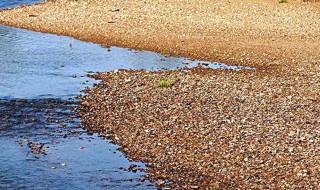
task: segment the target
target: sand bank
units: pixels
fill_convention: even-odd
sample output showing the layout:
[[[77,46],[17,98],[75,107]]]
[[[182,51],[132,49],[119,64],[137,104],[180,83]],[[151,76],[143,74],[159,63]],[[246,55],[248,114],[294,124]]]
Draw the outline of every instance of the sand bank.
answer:
[[[223,62],[234,65],[242,65],[259,67],[276,66],[286,64],[302,64],[319,60],[320,44],[320,5],[316,3],[302,3],[295,1],[280,4],[276,1],[264,0],[253,1],[249,0],[233,2],[225,1],[207,0],[203,1],[193,0],[188,1],[174,0],[168,1],[164,0],[146,1],[135,0],[129,1],[107,0],[84,0],[80,1],[68,0],[56,0],[31,6],[27,6],[0,12],[0,23],[12,26],[45,32],[71,36],[82,40],[117,46],[150,50],[166,54],[206,60]]]

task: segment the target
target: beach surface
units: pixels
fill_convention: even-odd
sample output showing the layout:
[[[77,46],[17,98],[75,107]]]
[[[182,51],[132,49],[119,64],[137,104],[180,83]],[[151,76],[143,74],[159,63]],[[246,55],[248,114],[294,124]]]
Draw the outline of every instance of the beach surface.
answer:
[[[145,162],[149,167],[149,178],[156,181],[157,187],[174,187],[186,189],[208,188],[219,189],[320,189],[320,131],[320,53],[320,4],[291,1],[284,3],[269,0],[219,1],[212,0],[196,1],[161,0],[147,1],[86,0],[78,1],[56,0],[29,6],[0,11],[0,23],[7,25],[43,32],[71,36],[83,40],[102,44],[108,46],[118,46],[159,52],[166,55],[183,56],[194,59],[222,62],[230,65],[249,66],[256,69],[237,70],[215,70],[199,67],[189,70],[161,71],[156,72],[119,70],[99,74],[92,76],[103,81],[90,90],[82,99],[80,115],[87,128],[100,133],[122,146],[122,150],[130,158]]]
[[[319,91],[320,85],[319,77],[300,75],[283,79],[276,77],[262,76],[256,71],[229,71],[206,69],[199,67],[188,72],[174,71],[155,72],[122,70],[115,72],[101,73],[93,76],[103,81],[89,91],[87,96],[83,98],[81,115],[83,121],[88,128],[103,134],[122,146],[122,150],[131,158],[145,162],[150,167],[149,178],[154,180],[161,179],[157,184],[162,187],[175,187],[185,189],[199,188],[226,189],[315,189],[319,188],[320,173],[320,135],[319,131],[320,123]],[[170,85],[165,88],[162,81],[170,81]],[[174,183],[169,185],[164,182],[165,178]]]
[[[274,67],[285,64],[295,65],[319,60],[320,44],[320,3],[304,3],[297,1],[290,1],[286,3],[268,0],[248,0],[232,2],[228,1],[206,0],[202,1],[194,0],[187,1],[177,0],[169,0],[142,1],[136,0],[128,1],[106,0],[84,0],[80,1],[70,0],[56,0],[36,5],[26,6],[11,10],[0,11],[0,23],[7,25],[44,32],[70,36],[83,40],[102,44],[155,51],[165,54],[227,63],[231,65],[253,66],[258,67]]]

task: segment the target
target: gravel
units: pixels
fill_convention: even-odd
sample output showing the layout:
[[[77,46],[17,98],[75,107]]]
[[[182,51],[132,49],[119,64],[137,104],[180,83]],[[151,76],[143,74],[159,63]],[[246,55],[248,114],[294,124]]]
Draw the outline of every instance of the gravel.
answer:
[[[131,158],[145,162],[150,168],[148,177],[153,180],[158,180],[158,185],[162,187],[173,187],[187,189],[195,187],[206,187],[228,189],[315,189],[319,189],[320,149],[320,99],[319,95],[320,79],[314,76],[299,74],[281,78],[264,74],[257,71],[229,71],[206,69],[198,67],[187,73],[176,71],[153,72],[120,70],[116,73],[112,72],[102,73],[93,76],[103,81],[88,92],[82,99],[81,116],[83,121],[87,127],[106,136],[115,143],[122,146],[121,150]],[[169,87],[158,87],[159,81],[169,79],[175,83]],[[164,179],[168,180],[165,184]]]
[[[319,67],[320,59],[320,4],[293,0],[281,4],[277,1],[265,0],[222,1],[214,0],[156,0],[150,1],[132,0],[128,1],[108,0],[57,0],[35,5],[0,11],[0,23],[12,26],[43,32],[72,36],[81,40],[103,44],[107,47],[112,45],[138,49],[151,50],[167,55],[184,56],[188,58],[221,62],[233,65],[253,67],[257,70],[230,71],[196,68],[187,73],[178,71],[153,72],[120,70],[96,75],[102,82],[90,90],[82,100],[81,117],[88,128],[101,133],[120,145],[128,157],[145,162],[150,168],[148,179],[157,180],[156,184],[160,187],[174,187],[186,189],[205,188],[236,189],[319,189],[320,173],[319,153],[320,113]],[[159,85],[159,81],[171,81],[170,85]]]

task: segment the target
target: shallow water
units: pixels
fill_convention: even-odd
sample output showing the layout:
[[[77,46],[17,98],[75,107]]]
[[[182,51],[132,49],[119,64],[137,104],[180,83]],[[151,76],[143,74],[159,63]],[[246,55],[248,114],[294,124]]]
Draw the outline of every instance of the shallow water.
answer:
[[[127,171],[131,164],[136,164],[143,169],[143,164],[130,162],[118,151],[116,146],[101,138],[87,135],[85,130],[79,128],[81,122],[76,117],[75,109],[77,105],[71,101],[75,96],[80,94],[80,90],[92,83],[92,79],[84,77],[87,70],[96,71],[119,68],[118,64],[110,65],[115,63],[113,56],[120,56],[119,63],[135,54],[131,51],[118,48],[112,48],[113,55],[107,54],[107,50],[97,45],[81,42],[68,38],[42,34],[0,26],[0,151],[0,189],[125,189],[139,188],[144,189],[153,188],[148,181],[140,183],[139,179],[144,173],[139,171],[135,173]],[[27,146],[30,142],[35,143],[35,147],[45,144],[43,150],[48,155],[32,153],[32,147]],[[131,64],[135,65],[139,61],[130,61]],[[73,44],[71,49],[69,42]],[[121,55],[121,51],[126,52]]]
[[[150,70],[183,68],[188,62],[188,67],[196,66],[200,61],[191,61],[183,58],[167,57],[152,52],[132,50],[114,47],[108,49],[95,44],[83,42],[67,37],[38,33],[4,26],[0,26],[0,164],[0,189],[150,189],[154,189],[151,182],[138,180],[144,173],[138,170],[136,173],[128,170],[131,164],[135,164],[140,168],[144,168],[143,163],[133,163],[127,160],[121,152],[117,151],[118,147],[101,138],[96,135],[90,136],[81,127],[81,122],[77,117],[75,98],[85,86],[91,86],[94,80],[86,77],[87,72],[104,71],[119,69],[143,69]],[[30,0],[1,0],[0,8],[13,7],[22,4],[37,2]],[[238,69],[238,67],[231,67],[221,64],[206,63],[211,67],[215,68]],[[42,145],[44,145],[38,155],[35,150]]]
[[[143,189],[152,188],[149,182],[140,182],[139,177],[144,174],[139,171],[135,173],[128,171],[130,164],[136,164],[142,168],[145,166],[138,163],[131,163],[124,157],[122,153],[116,150],[117,146],[111,144],[106,140],[100,138],[95,135],[89,136],[81,127],[81,122],[77,118],[74,109],[77,106],[72,102],[63,101],[58,99],[2,100],[0,102],[0,151],[0,171],[0,189],[130,189],[138,187]],[[39,147],[42,142],[44,145],[40,154],[34,154],[30,145],[33,143],[35,143],[34,147]]]
[[[15,7],[19,5],[23,5],[35,3],[43,1],[41,0],[1,0],[0,3],[0,8],[10,8]]]
[[[123,48],[113,47],[109,49],[103,48],[99,45],[80,41],[67,37],[39,33],[13,28],[2,26],[0,24],[0,97],[5,98],[72,98],[77,95],[84,87],[92,84],[93,80],[85,77],[88,71],[105,71],[119,69],[143,69],[148,70],[171,69],[182,68],[186,66],[191,67],[195,66],[200,63],[205,64],[214,68],[222,68],[237,69],[238,67],[199,61],[193,61],[182,58],[171,57],[167,58],[164,56],[153,52],[132,50]]]

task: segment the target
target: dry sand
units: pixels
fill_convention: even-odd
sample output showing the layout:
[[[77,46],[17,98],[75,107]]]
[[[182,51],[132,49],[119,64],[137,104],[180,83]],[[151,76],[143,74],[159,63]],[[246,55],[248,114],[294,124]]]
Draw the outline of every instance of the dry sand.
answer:
[[[146,162],[150,166],[149,179],[167,179],[173,182],[172,186],[186,189],[207,187],[223,189],[319,189],[320,173],[320,106],[320,53],[320,4],[294,1],[280,4],[276,1],[266,0],[223,1],[213,0],[158,0],[148,1],[90,0],[74,1],[59,0],[0,12],[0,23],[38,31],[71,36],[79,39],[103,44],[150,50],[166,54],[227,63],[231,65],[253,66],[258,70],[236,71],[204,70],[198,67],[187,74],[179,71],[154,72],[136,71],[128,71],[110,72],[96,76],[104,81],[93,89],[83,99],[81,115],[86,126],[107,135],[117,143],[123,146],[123,150],[129,157]],[[168,88],[161,88],[157,86],[160,81],[169,78],[174,84]],[[158,186],[166,185],[160,180]]]

